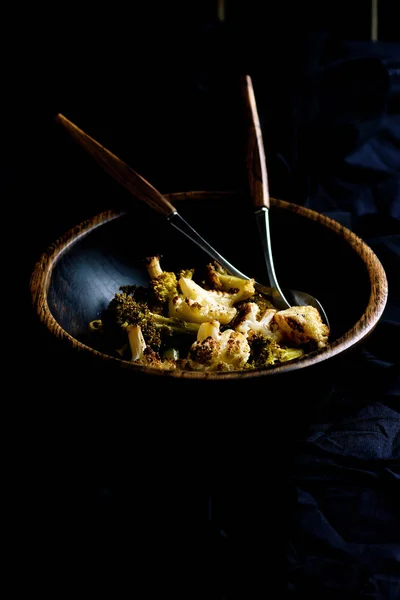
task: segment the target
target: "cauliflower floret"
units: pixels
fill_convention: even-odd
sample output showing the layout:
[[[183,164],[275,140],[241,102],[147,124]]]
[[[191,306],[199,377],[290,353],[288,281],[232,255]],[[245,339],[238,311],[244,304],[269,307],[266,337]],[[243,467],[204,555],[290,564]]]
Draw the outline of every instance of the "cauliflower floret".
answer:
[[[141,359],[146,348],[146,343],[140,325],[136,324],[132,325],[127,325],[126,329],[128,336],[129,345],[131,352],[131,360],[134,362]]]
[[[181,277],[179,280],[179,286],[183,293],[169,300],[168,313],[169,317],[179,319],[193,323],[203,323],[209,321],[216,320],[223,324],[228,324],[235,316],[237,312],[236,308],[225,304],[218,301],[216,297],[189,278]]]
[[[169,302],[168,309],[169,318],[179,319],[191,323],[203,323],[214,319],[223,324],[227,324],[233,319],[236,314],[236,309],[224,306],[220,304],[201,304],[181,295],[174,298]]]
[[[214,262],[207,265],[207,271],[209,279],[213,288],[223,297],[229,298],[232,304],[231,305],[241,301],[247,300],[256,294],[254,279],[248,279],[248,280],[233,276],[226,272],[218,263]]]
[[[260,315],[260,307],[255,303],[249,302],[242,305],[237,315],[232,323],[232,327],[236,330],[246,335],[251,331],[257,332],[266,336],[276,337],[275,332],[272,326],[274,317],[277,311],[271,308],[266,309],[263,314]]]
[[[295,306],[288,309],[276,312],[274,316],[274,322],[277,326],[282,334],[288,341],[290,345],[300,346],[301,345],[308,345],[315,348],[324,348],[327,344],[330,331],[327,325],[323,323],[320,313],[314,306]]]
[[[235,299],[232,294],[226,293],[219,290],[206,290],[190,278],[188,278],[181,276],[179,280],[179,285],[184,296],[200,303],[208,303],[215,304],[213,303],[221,304],[225,306],[232,307]]]
[[[196,342],[193,343],[189,350],[188,357],[187,368],[198,371],[231,371],[243,369],[249,359],[250,353],[250,347],[244,334],[230,329],[220,332],[220,323],[216,320],[204,323],[200,326]]]

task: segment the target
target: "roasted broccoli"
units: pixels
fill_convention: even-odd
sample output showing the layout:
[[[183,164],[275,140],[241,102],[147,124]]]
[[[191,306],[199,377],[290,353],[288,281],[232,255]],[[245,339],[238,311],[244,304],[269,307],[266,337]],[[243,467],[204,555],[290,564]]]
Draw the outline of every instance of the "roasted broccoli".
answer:
[[[142,333],[146,341],[146,344],[155,350],[159,350],[161,343],[161,334],[159,329],[155,324],[155,314],[151,312],[148,306],[145,302],[140,302],[132,295],[125,292],[121,292],[115,294],[109,303],[107,308],[102,315],[103,330],[111,335],[118,335],[122,339],[126,338],[126,331],[123,330],[129,325],[140,325]]]
[[[163,346],[168,345],[168,338],[176,336],[188,335],[190,344],[190,336],[194,339],[200,326],[195,323],[191,323],[178,319],[171,318],[151,311],[145,302],[138,302],[134,296],[125,292],[119,292],[113,297],[101,318],[103,331],[114,338],[114,344],[115,348],[124,348],[124,344],[129,326],[139,326],[146,346],[158,353]]]
[[[163,304],[172,298],[178,295],[178,291],[177,287],[178,283],[175,272],[165,271],[161,268],[160,261],[160,255],[155,255],[146,259],[146,267],[150,280],[149,284],[150,290],[161,304]]]
[[[298,348],[294,349],[279,345],[275,339],[260,332],[251,331],[247,337],[250,349],[250,355],[246,367],[251,368],[264,368],[277,363],[282,363],[304,355],[304,351]]]
[[[93,320],[89,325],[89,330],[103,349],[107,345],[116,355],[140,365],[160,369],[182,369],[196,371],[234,371],[248,368],[261,369],[302,357],[305,352],[326,346],[330,330],[323,323],[317,310],[309,306],[277,311],[269,299],[255,291],[255,280],[246,280],[231,276],[216,262],[207,265],[202,278],[194,281],[194,268],[175,272],[162,270],[159,254],[145,259],[149,280],[149,287],[133,285],[121,286],[119,292],[114,295],[100,319]]]

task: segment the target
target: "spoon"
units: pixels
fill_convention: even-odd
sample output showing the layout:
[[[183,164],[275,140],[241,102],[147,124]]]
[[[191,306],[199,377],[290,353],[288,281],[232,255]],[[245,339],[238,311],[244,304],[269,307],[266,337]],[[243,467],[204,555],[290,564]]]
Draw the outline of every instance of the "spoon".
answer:
[[[270,199],[265,154],[262,134],[251,76],[247,75],[242,78],[242,88],[247,124],[247,150],[246,155],[247,173],[251,200],[255,209],[255,216],[260,235],[267,272],[272,292],[273,303],[280,311],[292,306],[311,305],[319,311],[324,322],[329,327],[328,319],[324,309],[318,300],[310,294],[290,289],[283,292],[279,284],[275,271],[272,250],[269,219]]]
[[[193,228],[178,212],[164,195],[145,179],[119,158],[59,112],[55,120],[64,127],[69,133],[93,158],[108,174],[136,198],[144,202],[157,212],[167,219],[170,224],[199,247],[214,260],[216,261],[232,275],[248,280],[253,279],[238,270],[235,266],[230,263],[199,234]],[[273,289],[255,281],[255,288],[261,293],[273,298]],[[299,293],[298,299],[304,305],[310,296]],[[297,297],[295,291],[293,291],[294,297]]]

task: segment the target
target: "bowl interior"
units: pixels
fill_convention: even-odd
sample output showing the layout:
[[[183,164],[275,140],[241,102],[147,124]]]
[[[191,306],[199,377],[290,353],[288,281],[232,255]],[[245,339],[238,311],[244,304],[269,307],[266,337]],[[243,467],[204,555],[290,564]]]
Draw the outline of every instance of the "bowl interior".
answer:
[[[143,260],[148,256],[158,254],[162,255],[161,264],[165,270],[177,270],[194,267],[200,269],[210,261],[209,257],[170,225],[163,217],[158,217],[145,205],[138,202],[133,212],[111,211],[67,234],[57,250],[48,284],[47,302],[51,314],[64,331],[77,340],[87,344],[88,322],[99,317],[121,285],[132,284],[146,285],[148,279]],[[337,341],[361,319],[369,303],[371,291],[370,275],[364,258],[350,242],[345,229],[340,226],[325,226],[323,217],[311,218],[308,212],[282,201],[273,200],[270,211],[271,233],[276,272],[281,286],[308,292],[317,297],[327,312],[331,325],[331,342]],[[169,195],[181,215],[223,255],[245,273],[261,282],[265,281],[265,268],[253,212],[239,194],[190,193]]]

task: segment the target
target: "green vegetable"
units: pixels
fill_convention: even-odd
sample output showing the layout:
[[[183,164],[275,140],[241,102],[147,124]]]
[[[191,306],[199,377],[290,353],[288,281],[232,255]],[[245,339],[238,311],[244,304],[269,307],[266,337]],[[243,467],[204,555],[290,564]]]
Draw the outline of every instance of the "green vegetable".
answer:
[[[294,349],[279,345],[276,340],[260,332],[256,332],[252,331],[248,336],[248,341],[250,348],[250,356],[247,365],[250,368],[264,368],[277,363],[282,363],[303,356],[304,352],[303,349],[296,348]]]

